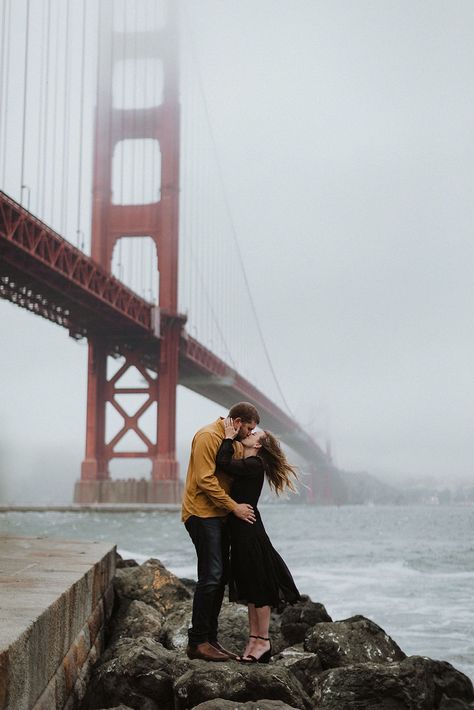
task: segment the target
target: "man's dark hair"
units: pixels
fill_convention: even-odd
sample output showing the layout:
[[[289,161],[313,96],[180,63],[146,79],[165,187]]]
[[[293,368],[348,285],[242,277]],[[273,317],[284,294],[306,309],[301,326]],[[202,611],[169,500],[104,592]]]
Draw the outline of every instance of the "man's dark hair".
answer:
[[[255,406],[250,403],[246,402],[241,402],[232,406],[229,412],[229,417],[233,419],[240,418],[243,422],[248,423],[254,422],[258,425],[260,421],[260,417],[258,411]]]

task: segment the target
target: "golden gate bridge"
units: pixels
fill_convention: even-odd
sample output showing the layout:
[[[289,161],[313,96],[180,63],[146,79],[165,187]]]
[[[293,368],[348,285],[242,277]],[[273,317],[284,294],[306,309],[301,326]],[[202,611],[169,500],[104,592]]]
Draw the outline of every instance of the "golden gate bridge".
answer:
[[[306,498],[311,502],[330,502],[337,472],[326,453],[291,413],[273,368],[250,289],[224,185],[192,35],[192,20],[178,3],[149,0],[46,0],[2,0],[0,70],[0,297],[65,328],[73,339],[88,338],[87,421],[85,455],[74,495],[77,503],[126,502],[178,502],[181,492],[176,449],[176,392],[179,384],[227,408],[238,400],[249,400],[259,408],[263,423],[305,460]],[[150,480],[115,481],[110,474],[110,461],[117,458],[151,460]],[[254,329],[247,328],[250,313]]]

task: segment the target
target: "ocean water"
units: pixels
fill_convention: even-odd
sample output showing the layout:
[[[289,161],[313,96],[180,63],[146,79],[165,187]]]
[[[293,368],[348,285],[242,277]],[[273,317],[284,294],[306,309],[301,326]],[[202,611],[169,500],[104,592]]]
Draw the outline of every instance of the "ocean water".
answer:
[[[448,661],[474,679],[474,508],[458,506],[395,507],[375,506],[311,507],[296,505],[279,504],[260,507],[263,520],[274,545],[286,561],[301,592],[322,603],[334,620],[360,613],[380,624],[408,655],[415,654]],[[152,556],[158,558],[178,576],[196,577],[194,549],[177,512],[148,511],[129,513],[91,512],[87,513],[57,512],[0,513],[1,533],[20,535],[47,535],[69,539],[105,540],[117,544],[119,552],[140,562]]]

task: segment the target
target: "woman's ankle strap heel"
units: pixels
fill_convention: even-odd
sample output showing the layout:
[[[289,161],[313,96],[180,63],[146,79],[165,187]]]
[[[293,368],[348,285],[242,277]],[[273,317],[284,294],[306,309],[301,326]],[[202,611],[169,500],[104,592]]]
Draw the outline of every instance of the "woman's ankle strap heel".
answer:
[[[242,659],[242,662],[247,663],[259,663],[268,664],[271,658],[272,653],[271,642],[270,644],[270,648],[266,651],[258,658],[251,654],[246,657]],[[261,636],[253,636],[256,638],[267,641],[270,641],[270,638]]]

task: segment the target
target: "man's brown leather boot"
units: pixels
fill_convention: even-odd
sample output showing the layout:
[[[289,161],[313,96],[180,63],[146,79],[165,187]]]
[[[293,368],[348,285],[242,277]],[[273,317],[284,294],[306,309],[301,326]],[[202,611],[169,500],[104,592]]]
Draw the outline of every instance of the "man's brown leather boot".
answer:
[[[189,659],[197,659],[216,662],[228,661],[230,658],[227,654],[220,651],[209,643],[208,642],[204,642],[195,646],[188,645],[186,652]]]
[[[211,641],[210,644],[211,645],[222,653],[226,654],[230,658],[234,660],[235,660],[240,657],[239,656],[223,647],[218,641]]]

